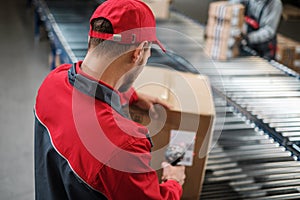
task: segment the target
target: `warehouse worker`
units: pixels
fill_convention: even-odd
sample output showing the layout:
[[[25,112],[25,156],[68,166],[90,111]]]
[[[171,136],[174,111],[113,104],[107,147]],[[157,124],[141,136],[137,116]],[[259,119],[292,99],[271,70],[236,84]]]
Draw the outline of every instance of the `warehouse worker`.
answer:
[[[247,45],[258,53],[258,55],[267,59],[275,59],[276,49],[277,43],[276,36],[277,30],[280,20],[282,9],[282,2],[279,0],[230,0],[231,2],[236,3],[240,3],[244,4],[246,8],[245,15],[245,21],[247,28],[247,33],[241,37],[243,38],[242,44]]]
[[[146,4],[138,0],[107,0],[97,8],[90,19],[89,46],[87,54],[83,61],[73,64],[64,64],[52,71],[46,78],[39,89],[36,100],[35,111],[35,186],[36,200],[95,199],[130,200],[163,199],[179,200],[182,194],[182,187],[185,177],[185,166],[173,166],[163,162],[163,177],[158,177],[155,170],[150,167],[151,154],[150,153],[152,144],[147,128],[130,120],[127,114],[123,111],[122,106],[126,103],[134,104],[143,109],[152,109],[155,103],[167,105],[155,98],[136,93],[131,85],[143,68],[150,54],[151,43],[156,43],[164,50],[162,46],[156,37],[155,22],[153,14]],[[159,182],[160,178],[164,181]]]

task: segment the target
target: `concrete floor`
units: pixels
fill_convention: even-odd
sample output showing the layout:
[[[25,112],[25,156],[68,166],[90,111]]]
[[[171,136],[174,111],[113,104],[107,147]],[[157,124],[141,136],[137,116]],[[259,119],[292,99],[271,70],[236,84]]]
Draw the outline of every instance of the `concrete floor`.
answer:
[[[49,45],[46,39],[42,40],[37,44],[34,43],[33,27],[33,9],[26,9],[26,0],[9,0],[1,1],[0,12],[0,60],[1,64],[0,75],[0,153],[0,200],[34,200],[34,194],[33,139],[33,108],[37,89],[43,79],[49,71],[48,63]]]

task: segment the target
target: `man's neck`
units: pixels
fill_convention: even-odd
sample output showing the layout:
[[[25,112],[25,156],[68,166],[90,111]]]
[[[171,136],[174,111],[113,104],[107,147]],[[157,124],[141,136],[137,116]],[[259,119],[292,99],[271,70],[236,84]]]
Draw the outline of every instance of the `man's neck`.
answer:
[[[110,64],[110,65],[106,67],[102,66],[94,67],[96,66],[92,67],[83,62],[81,66],[81,70],[88,75],[94,78],[95,80],[103,82],[109,85],[116,90],[118,90],[118,87],[123,84],[121,83],[122,77],[124,74],[120,68],[120,63],[116,63],[114,62]]]

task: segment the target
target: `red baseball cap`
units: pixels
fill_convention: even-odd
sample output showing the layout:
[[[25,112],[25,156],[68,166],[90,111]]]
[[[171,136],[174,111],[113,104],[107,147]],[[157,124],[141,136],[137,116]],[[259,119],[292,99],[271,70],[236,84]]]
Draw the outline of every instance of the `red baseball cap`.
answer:
[[[156,32],[156,23],[155,18],[150,8],[143,2],[139,0],[108,0],[97,7],[90,20],[90,24],[93,19],[100,18],[104,18],[110,21],[113,27],[114,34],[104,33],[93,31],[91,25],[90,26],[89,36],[91,37],[114,41],[124,44],[135,44],[144,41],[149,41],[155,43],[165,52],[166,50],[159,40],[157,39]]]

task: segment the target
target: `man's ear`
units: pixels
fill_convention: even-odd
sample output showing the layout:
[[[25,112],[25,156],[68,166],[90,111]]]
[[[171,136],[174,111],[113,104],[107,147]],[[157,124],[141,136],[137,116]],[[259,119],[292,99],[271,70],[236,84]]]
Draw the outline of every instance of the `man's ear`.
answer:
[[[145,50],[145,49],[148,45],[148,41],[143,41],[143,43],[142,41],[134,51],[132,57],[132,62],[134,62],[134,63],[139,61],[143,58]]]

